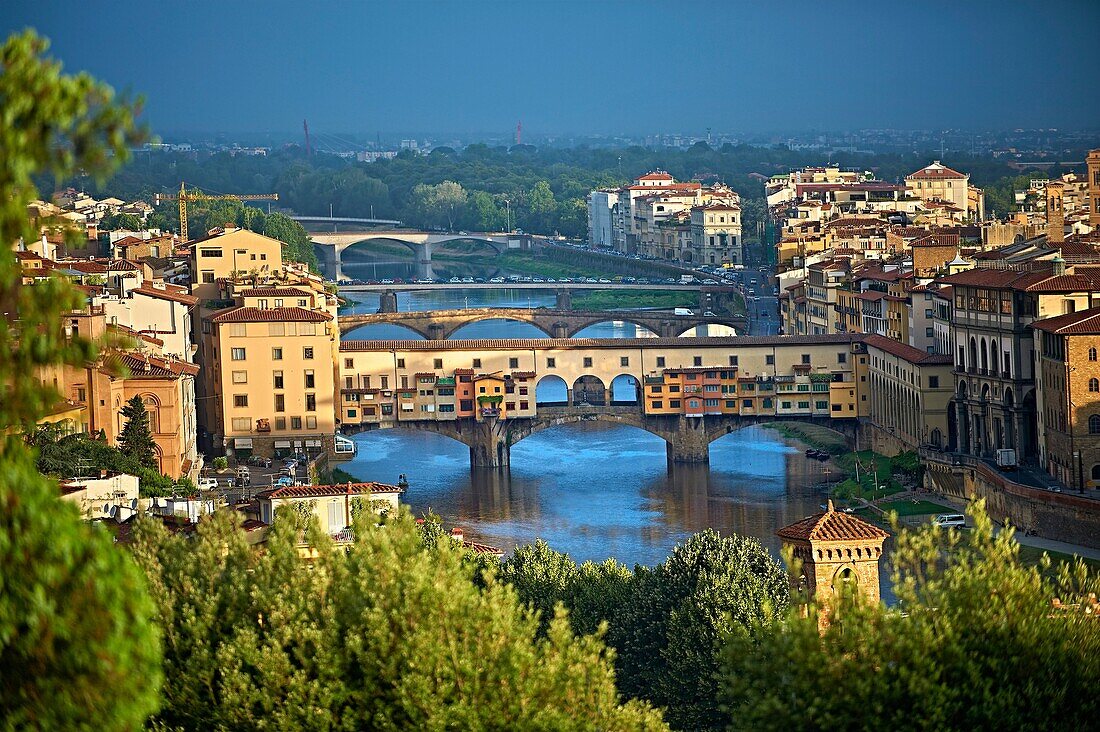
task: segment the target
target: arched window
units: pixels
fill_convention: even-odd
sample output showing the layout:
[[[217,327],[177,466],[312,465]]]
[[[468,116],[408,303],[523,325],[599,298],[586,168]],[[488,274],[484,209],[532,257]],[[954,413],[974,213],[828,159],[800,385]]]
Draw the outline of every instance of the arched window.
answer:
[[[1094,347],[1090,347],[1088,351],[1088,361],[1097,361],[1097,349]]]
[[[1100,415],[1094,414],[1089,417],[1088,424],[1089,434],[1100,434]]]
[[[1100,464],[1093,464],[1091,471],[1091,480],[1100,480]]]
[[[1091,392],[1100,392],[1100,379],[1095,378],[1091,378],[1089,381],[1088,390]]]

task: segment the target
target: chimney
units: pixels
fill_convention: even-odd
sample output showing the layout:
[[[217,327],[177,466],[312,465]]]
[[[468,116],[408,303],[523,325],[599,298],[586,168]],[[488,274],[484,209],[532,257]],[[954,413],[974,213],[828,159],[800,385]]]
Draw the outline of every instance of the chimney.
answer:
[[[1056,254],[1052,261],[1053,268],[1052,273],[1053,276],[1061,276],[1066,274],[1066,266],[1065,261],[1060,254]]]
[[[1087,158],[1087,187],[1090,205],[1089,212],[1089,224],[1094,232],[1100,231],[1100,149],[1089,150]]]
[[[1060,181],[1048,181],[1046,188],[1047,232],[1047,244],[1061,244],[1064,240],[1064,226],[1063,193],[1064,184]]]
[[[453,539],[457,542],[462,543],[464,540],[464,531],[460,528],[456,527],[451,530],[451,535]]]

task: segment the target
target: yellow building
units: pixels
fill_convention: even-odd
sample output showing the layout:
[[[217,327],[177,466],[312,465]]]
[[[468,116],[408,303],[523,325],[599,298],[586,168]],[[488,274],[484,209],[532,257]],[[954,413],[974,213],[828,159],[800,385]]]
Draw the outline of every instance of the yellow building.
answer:
[[[1036,321],[1032,325],[1035,331],[1035,351],[1038,356],[1036,383],[1040,462],[1051,476],[1074,489],[1094,488],[1100,485],[1100,324],[1100,307]]]
[[[984,218],[984,205],[981,190],[969,186],[969,175],[954,170],[943,165],[937,160],[924,168],[906,176],[905,182],[910,193],[928,204],[949,204],[954,210],[946,215],[947,223],[952,220],[967,219],[972,220]]]
[[[191,249],[192,295],[202,298],[213,298],[218,296],[217,280],[247,275],[270,277],[283,269],[282,242],[244,229],[229,229],[187,242]]]
[[[954,389],[953,356],[932,354],[879,335],[870,335],[866,339],[868,366],[868,389],[871,419],[877,428],[875,450],[889,454],[924,447],[939,449],[947,447],[949,439],[948,413]]]
[[[208,367],[213,377],[211,425],[215,428],[214,442],[234,451],[239,457],[253,453],[267,455],[295,452],[318,453],[332,444],[335,431],[335,379],[334,346],[338,344],[338,330],[330,313],[300,307],[262,308],[241,305],[227,308],[210,317],[212,352]]]

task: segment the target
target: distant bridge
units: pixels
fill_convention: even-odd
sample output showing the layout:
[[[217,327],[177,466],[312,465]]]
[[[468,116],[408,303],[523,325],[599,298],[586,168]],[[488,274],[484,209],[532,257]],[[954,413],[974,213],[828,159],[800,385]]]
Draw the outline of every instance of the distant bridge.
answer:
[[[360,232],[316,233],[310,235],[314,243],[320,246],[323,262],[334,275],[335,280],[342,279],[343,254],[348,248],[365,242],[378,241],[390,241],[405,245],[414,255],[420,277],[432,277],[431,267],[433,247],[447,243],[467,240],[480,242],[491,248],[497,256],[507,249],[522,250],[531,249],[535,238],[528,234],[479,232],[459,233],[448,232],[444,233],[413,230],[373,230]]]
[[[371,313],[339,316],[339,324],[342,334],[364,325],[383,324],[398,325],[409,329],[429,340],[447,340],[459,329],[474,322],[501,319],[530,323],[551,338],[571,338],[589,326],[603,322],[619,321],[631,323],[644,328],[660,337],[676,337],[700,325],[727,325],[737,333],[746,330],[748,320],[743,316],[675,316],[666,311],[626,311],[622,310],[590,311],[538,308],[471,308],[467,309]]]
[[[395,220],[368,218],[340,217],[306,216],[300,216],[296,215],[289,217],[301,223],[308,223],[312,224],[316,223],[331,224],[335,226],[341,224],[366,225],[389,226],[400,226],[403,222]]]

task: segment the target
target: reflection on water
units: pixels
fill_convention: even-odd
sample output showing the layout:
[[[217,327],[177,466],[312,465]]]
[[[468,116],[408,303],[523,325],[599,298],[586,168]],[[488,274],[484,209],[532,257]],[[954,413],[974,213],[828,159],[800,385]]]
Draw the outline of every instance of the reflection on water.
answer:
[[[754,427],[736,432],[712,444],[710,466],[667,466],[664,441],[641,430],[625,426],[585,423],[545,430],[512,446],[510,471],[470,469],[467,447],[443,437],[414,431],[384,430],[358,435],[359,455],[344,468],[359,478],[393,482],[399,473],[407,473],[411,486],[404,500],[417,514],[429,509],[487,542],[509,549],[540,537],[579,560],[601,560],[612,556],[629,565],[660,563],[678,541],[704,528],[755,536],[778,555],[776,529],[816,511],[823,500],[827,468],[779,440],[773,432]]]

